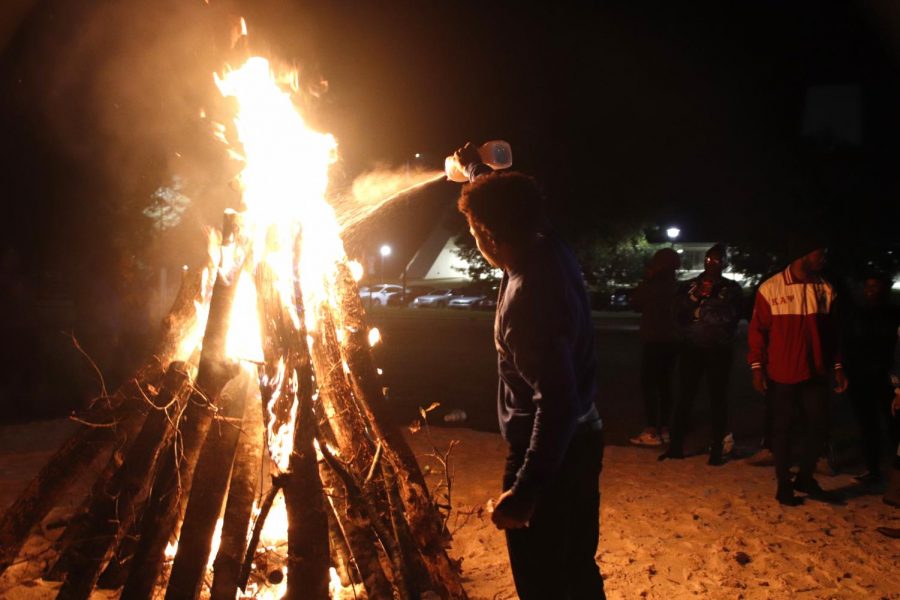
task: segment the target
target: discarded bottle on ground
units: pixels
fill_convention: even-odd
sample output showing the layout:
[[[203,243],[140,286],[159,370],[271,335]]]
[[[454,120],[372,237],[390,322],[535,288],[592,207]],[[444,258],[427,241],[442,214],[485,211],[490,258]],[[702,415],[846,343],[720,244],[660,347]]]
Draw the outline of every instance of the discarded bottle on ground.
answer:
[[[484,143],[477,149],[482,162],[493,169],[497,170],[509,168],[512,164],[512,151],[509,143],[501,140],[495,140]],[[459,164],[455,157],[452,155],[445,158],[445,174],[449,180],[462,183],[469,181],[463,169],[464,166]]]

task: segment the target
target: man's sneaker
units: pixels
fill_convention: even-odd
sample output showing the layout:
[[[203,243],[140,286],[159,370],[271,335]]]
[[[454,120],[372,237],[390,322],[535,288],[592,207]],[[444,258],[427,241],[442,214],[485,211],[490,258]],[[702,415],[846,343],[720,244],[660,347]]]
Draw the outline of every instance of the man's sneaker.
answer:
[[[759,451],[746,459],[747,463],[754,466],[774,466],[775,460],[772,450],[768,448],[761,448]]]
[[[643,446],[659,446],[663,444],[659,436],[653,430],[645,430],[635,437],[629,439],[632,444]]]
[[[813,477],[803,478],[798,476],[793,485],[795,490],[806,494],[813,497],[820,497],[826,494],[825,490],[820,485]]]

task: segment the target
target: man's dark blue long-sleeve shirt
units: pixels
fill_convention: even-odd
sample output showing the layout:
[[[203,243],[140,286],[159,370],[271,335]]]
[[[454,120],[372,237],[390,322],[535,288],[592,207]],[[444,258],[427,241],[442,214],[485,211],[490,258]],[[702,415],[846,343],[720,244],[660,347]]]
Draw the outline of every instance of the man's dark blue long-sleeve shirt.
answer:
[[[534,499],[557,471],[579,422],[597,418],[593,402],[596,391],[597,360],[590,307],[579,265],[569,249],[554,236],[540,235],[524,254],[521,261],[503,276],[495,324],[495,342],[497,347],[499,376],[498,411],[501,432],[514,453],[524,453],[524,463],[512,488],[515,495]]]

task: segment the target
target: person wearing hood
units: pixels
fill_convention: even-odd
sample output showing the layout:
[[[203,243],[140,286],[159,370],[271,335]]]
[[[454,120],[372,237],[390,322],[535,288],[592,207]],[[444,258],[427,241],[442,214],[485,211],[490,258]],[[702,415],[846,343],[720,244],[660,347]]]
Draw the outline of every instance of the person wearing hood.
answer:
[[[748,362],[751,368],[753,387],[761,394],[765,394],[769,386],[773,386],[773,451],[775,456],[777,484],[776,498],[782,505],[795,506],[802,503],[802,498],[795,495],[794,489],[815,498],[828,499],[830,495],[823,490],[813,476],[818,456],[827,434],[829,391],[829,378],[833,376],[835,392],[843,394],[848,385],[841,360],[839,329],[834,308],[836,296],[833,286],[820,275],[825,267],[826,245],[822,239],[814,235],[795,235],[790,244],[791,263],[781,272],[765,281],[757,291],[752,318],[748,330]],[[792,421],[798,412],[804,416],[806,433],[799,462],[799,473],[794,480],[791,476]]]
[[[645,427],[637,436],[630,438],[631,443],[643,446],[658,446],[668,441],[672,403],[672,381],[674,368],[678,354],[678,334],[674,316],[674,303],[678,286],[676,271],[680,265],[680,256],[671,248],[662,248],[654,254],[646,269],[644,278],[631,295],[631,307],[641,313],[640,328],[641,347],[640,380],[645,418]]]

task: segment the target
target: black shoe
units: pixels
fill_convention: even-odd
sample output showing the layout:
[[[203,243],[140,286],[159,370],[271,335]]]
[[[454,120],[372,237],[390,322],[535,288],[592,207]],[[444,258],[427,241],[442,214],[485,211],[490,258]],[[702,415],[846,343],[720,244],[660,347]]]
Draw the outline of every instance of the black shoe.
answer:
[[[822,497],[826,495],[825,491],[813,477],[802,478],[798,476],[793,484],[793,488],[797,491],[801,492],[813,497]]]
[[[805,502],[803,498],[795,495],[790,485],[779,485],[775,498],[782,505],[792,507],[801,505]]]
[[[798,477],[793,484],[794,489],[800,492],[807,494],[810,498],[830,504],[845,504],[845,501],[839,493],[824,490],[813,477],[805,478]]]
[[[683,450],[670,448],[665,452],[658,456],[658,461],[663,461],[667,459],[684,459],[685,457]]]
[[[884,479],[881,473],[877,471],[866,471],[865,473],[855,476],[854,480],[863,485],[868,486],[875,486],[881,484],[884,480]]]
[[[722,466],[726,462],[723,457],[723,448],[722,444],[712,444],[708,461],[708,466]]]

